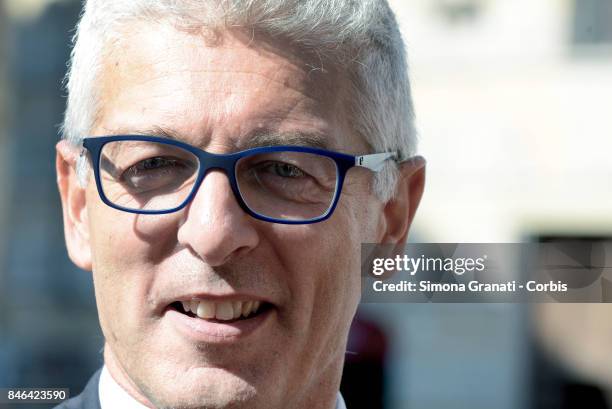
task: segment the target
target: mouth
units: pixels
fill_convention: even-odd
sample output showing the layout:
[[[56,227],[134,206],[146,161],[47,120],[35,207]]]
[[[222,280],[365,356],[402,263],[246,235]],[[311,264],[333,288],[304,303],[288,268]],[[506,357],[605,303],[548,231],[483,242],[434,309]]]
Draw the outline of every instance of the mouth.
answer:
[[[264,328],[269,327],[276,307],[269,302],[251,299],[193,299],[177,300],[167,306],[165,314],[169,321],[181,334],[192,342],[211,344],[226,344],[236,342],[247,337],[253,337],[255,333],[266,333]]]
[[[206,300],[190,299],[192,300],[175,301],[167,307],[191,318],[204,320],[214,323],[231,323],[253,319],[263,314],[273,307],[270,303],[255,300],[217,301]]]

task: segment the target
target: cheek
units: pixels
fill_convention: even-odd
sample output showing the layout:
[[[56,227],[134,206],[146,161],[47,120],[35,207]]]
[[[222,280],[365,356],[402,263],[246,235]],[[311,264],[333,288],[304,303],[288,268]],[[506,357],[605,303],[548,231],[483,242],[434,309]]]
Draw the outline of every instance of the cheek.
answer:
[[[375,230],[373,221],[369,220],[368,211],[363,211],[363,207],[349,207],[341,202],[332,217],[324,222],[310,225],[296,226],[273,225],[270,234],[271,247],[277,252],[276,256],[281,262],[290,289],[292,302],[297,319],[301,326],[321,335],[326,331],[331,332],[334,336],[347,330],[360,298],[360,273],[361,243],[372,237],[369,232]]]
[[[333,298],[335,294],[343,294],[348,303],[347,307],[353,314],[360,299],[361,287],[361,247],[362,243],[376,242],[381,222],[381,214],[382,210],[371,196],[364,193],[352,196],[344,196],[340,201],[334,215],[325,226],[325,236],[328,242],[322,246],[329,260],[327,276],[334,284],[333,293],[325,295]]]
[[[127,346],[132,342],[139,342],[136,338],[147,333],[145,317],[148,316],[147,304],[142,302],[149,298],[154,281],[155,271],[158,261],[167,257],[167,253],[176,242],[176,217],[135,215],[110,208],[99,201],[96,194],[92,201],[88,196],[88,211],[92,254],[94,286],[100,321],[104,334],[109,342]]]
[[[136,267],[142,268],[149,264],[155,264],[166,257],[175,247],[180,213],[165,215],[138,215],[120,211],[106,206],[99,200],[90,200],[88,193],[88,209],[91,238],[91,245],[94,268],[121,272]]]

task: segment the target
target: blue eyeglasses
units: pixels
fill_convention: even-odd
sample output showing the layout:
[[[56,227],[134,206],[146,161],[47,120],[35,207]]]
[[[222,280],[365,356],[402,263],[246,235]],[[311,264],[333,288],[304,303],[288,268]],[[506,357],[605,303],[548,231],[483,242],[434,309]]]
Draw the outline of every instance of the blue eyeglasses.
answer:
[[[259,147],[229,154],[213,154],[177,140],[152,136],[130,135],[84,138],[83,146],[91,155],[97,189],[102,201],[109,206],[122,211],[139,214],[165,214],[178,211],[186,206],[194,197],[207,172],[213,169],[221,169],[228,176],[231,188],[241,208],[254,218],[272,223],[293,224],[305,224],[323,221],[331,216],[338,202],[346,172],[354,166],[364,167],[376,172],[382,169],[385,161],[390,159],[397,160],[396,153],[380,153],[356,156],[315,148],[298,146],[279,146]]]

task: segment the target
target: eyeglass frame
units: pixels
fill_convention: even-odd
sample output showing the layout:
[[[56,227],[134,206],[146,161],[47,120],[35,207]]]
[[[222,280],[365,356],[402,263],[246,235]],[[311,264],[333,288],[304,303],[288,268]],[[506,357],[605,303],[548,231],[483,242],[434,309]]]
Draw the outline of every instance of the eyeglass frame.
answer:
[[[87,137],[83,138],[81,156],[89,152],[93,167],[96,186],[101,200],[110,207],[122,211],[135,214],[149,214],[154,215],[174,213],[181,210],[191,202],[197,193],[206,175],[210,170],[217,169],[224,171],[229,180],[234,196],[243,211],[256,219],[272,223],[296,225],[301,224],[310,224],[324,221],[332,215],[340,198],[343,185],[347,171],[354,167],[366,168],[376,173],[382,170],[386,161],[390,159],[399,162],[397,154],[393,152],[377,153],[356,156],[324,149],[304,146],[290,145],[280,145],[257,147],[226,154],[216,154],[208,152],[187,143],[178,140],[155,136],[143,135],[113,135],[111,136]],[[236,175],[236,165],[240,159],[257,154],[280,152],[300,152],[314,154],[327,157],[333,160],[336,166],[337,172],[335,191],[333,200],[325,213],[319,217],[303,220],[288,220],[273,218],[257,213],[250,208],[244,200],[238,186]],[[113,203],[109,200],[104,192],[100,175],[100,161],[103,148],[108,142],[137,141],[159,143],[177,147],[188,151],[198,158],[198,173],[191,192],[180,205],[170,209],[162,210],[139,210],[127,208]]]

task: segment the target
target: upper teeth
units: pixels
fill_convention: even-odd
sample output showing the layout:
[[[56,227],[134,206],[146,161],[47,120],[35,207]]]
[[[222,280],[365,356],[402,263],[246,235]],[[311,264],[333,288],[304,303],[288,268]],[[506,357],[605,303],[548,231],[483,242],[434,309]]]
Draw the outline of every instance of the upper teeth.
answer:
[[[189,301],[182,301],[183,308],[187,312],[192,312],[201,318],[208,319],[214,318],[218,320],[231,320],[239,318],[240,316],[247,317],[257,312],[262,302],[258,301],[232,301],[216,302],[204,300],[191,300]]]

